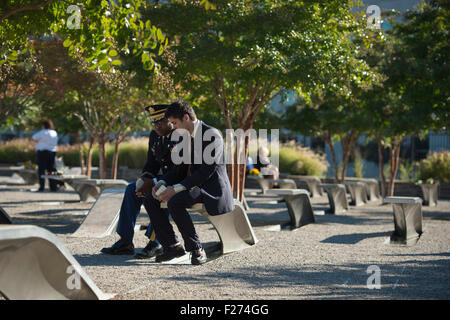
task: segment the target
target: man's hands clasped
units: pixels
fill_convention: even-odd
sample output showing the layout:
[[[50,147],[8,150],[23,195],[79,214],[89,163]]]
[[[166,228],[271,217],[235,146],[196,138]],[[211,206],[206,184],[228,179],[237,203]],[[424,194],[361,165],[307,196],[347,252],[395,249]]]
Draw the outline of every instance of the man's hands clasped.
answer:
[[[142,198],[146,196],[151,192],[155,185],[155,183],[153,179],[142,177],[144,178],[139,178],[136,183],[136,187],[135,191],[137,196]]]
[[[165,187],[163,183],[158,182],[153,188],[152,190],[152,194],[155,199],[166,202],[170,200],[176,193],[173,187],[174,186]],[[164,187],[165,190],[158,192],[159,189],[164,186]]]

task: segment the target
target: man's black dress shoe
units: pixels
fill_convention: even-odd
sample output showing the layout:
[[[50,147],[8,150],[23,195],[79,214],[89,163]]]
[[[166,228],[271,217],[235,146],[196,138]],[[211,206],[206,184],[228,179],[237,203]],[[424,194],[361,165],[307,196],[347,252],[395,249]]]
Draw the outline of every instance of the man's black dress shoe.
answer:
[[[106,254],[115,255],[133,255],[134,253],[134,246],[132,243],[124,241],[125,240],[120,239],[120,240],[116,242],[113,246],[101,249],[101,252]]]
[[[155,261],[158,262],[168,261],[175,258],[180,257],[186,254],[186,253],[182,245],[175,245],[177,246],[167,247],[163,249],[163,253],[159,255],[157,255]]]
[[[191,263],[194,265],[200,265],[206,262],[207,261],[207,257],[205,252],[203,248],[201,248],[197,250],[191,252]]]
[[[149,241],[149,242],[145,248],[140,252],[135,255],[135,258],[140,259],[147,259],[155,256],[162,253],[163,251],[162,246],[158,243],[153,241]]]

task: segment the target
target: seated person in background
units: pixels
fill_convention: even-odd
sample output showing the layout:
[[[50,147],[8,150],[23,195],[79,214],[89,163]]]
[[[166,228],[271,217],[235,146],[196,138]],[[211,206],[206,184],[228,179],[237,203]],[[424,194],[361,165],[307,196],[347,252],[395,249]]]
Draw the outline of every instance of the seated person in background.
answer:
[[[248,175],[250,171],[254,169],[255,168],[253,163],[253,159],[249,156],[248,155],[246,162],[246,175]]]
[[[116,232],[122,237],[112,246],[101,250],[102,253],[114,255],[130,255],[134,254],[134,248],[133,241],[135,224],[140,211],[142,203],[148,212],[150,210],[157,210],[159,214],[167,214],[165,209],[160,210],[158,201],[157,208],[151,203],[155,201],[152,196],[151,192],[154,185],[155,181],[173,167],[171,160],[171,149],[175,143],[171,141],[171,135],[173,130],[172,126],[164,115],[168,105],[154,105],[146,107],[146,111],[150,112],[150,119],[154,129],[150,132],[147,160],[140,178],[135,182],[129,184],[126,188],[122,204],[119,215],[119,220]],[[135,257],[139,259],[144,259],[152,257],[162,252],[162,248],[159,242],[155,237],[156,236],[151,222],[145,234],[149,239],[147,246],[139,253]]]
[[[256,164],[254,164],[254,167],[260,171],[263,176],[266,176],[266,178],[279,179],[279,168],[274,165],[270,163],[269,154],[269,150],[265,147],[261,146],[259,150],[259,155],[258,160]]]

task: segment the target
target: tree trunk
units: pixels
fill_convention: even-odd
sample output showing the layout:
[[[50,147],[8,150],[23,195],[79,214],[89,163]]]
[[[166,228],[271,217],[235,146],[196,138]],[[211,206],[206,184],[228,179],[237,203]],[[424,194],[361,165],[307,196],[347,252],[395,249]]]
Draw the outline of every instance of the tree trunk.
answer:
[[[338,183],[340,182],[338,174],[339,170],[337,162],[335,153],[334,148],[331,137],[331,133],[329,131],[325,138],[325,140],[328,145],[330,149],[331,154],[334,168],[335,182]]]
[[[119,145],[121,141],[121,138],[119,137],[115,140],[114,147],[114,152],[111,177],[113,179],[117,179],[118,158],[119,156]]]
[[[106,179],[107,168],[106,157],[106,144],[105,140],[104,135],[100,135],[98,139],[99,153],[99,171],[100,179]]]
[[[383,198],[387,197],[386,196],[387,187],[386,180],[384,173],[384,167],[383,150],[383,146],[380,137],[377,137],[378,150],[379,164],[379,169],[381,181],[381,193]]]
[[[244,141],[244,151],[243,149],[244,155],[244,163],[239,165],[241,167],[240,170],[241,175],[239,176],[240,186],[240,191],[238,199],[239,201],[243,202],[244,196],[245,181],[246,173],[246,160],[248,155],[249,145],[249,141],[250,137],[246,134]]]
[[[90,178],[91,178],[92,172],[92,160],[93,146],[95,142],[95,140],[94,136],[91,135],[90,138],[89,146],[87,156],[87,160],[86,175]]]
[[[399,163],[400,154],[401,140],[403,139],[399,139],[399,141],[394,141],[391,143],[390,162],[390,171],[389,192],[389,196],[393,196],[394,194],[395,179],[397,174]]]
[[[86,171],[85,164],[85,160],[83,152],[83,147],[81,139],[81,134],[80,130],[78,130],[75,135],[75,139],[77,146],[78,144],[78,149],[80,158],[80,162],[81,174],[86,174],[85,169]]]
[[[351,153],[352,147],[356,144],[357,138],[356,132],[352,130],[350,134],[345,139],[341,139],[341,144],[343,152],[343,165],[341,175],[341,182],[345,181],[346,173]]]

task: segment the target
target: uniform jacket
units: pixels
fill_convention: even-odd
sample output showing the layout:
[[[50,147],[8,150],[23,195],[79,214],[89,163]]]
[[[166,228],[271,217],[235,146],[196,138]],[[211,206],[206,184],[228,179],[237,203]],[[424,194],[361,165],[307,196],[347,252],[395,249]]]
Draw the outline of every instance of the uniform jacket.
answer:
[[[176,183],[182,180],[186,176],[187,168],[186,166],[175,166],[171,160],[171,151],[173,147],[177,142],[171,140],[171,133],[168,137],[164,136],[159,136],[153,129],[150,133],[147,157],[146,163],[142,171],[142,177],[153,178],[159,178],[170,170],[174,170],[173,174],[174,174],[173,180],[169,181],[172,183]]]

